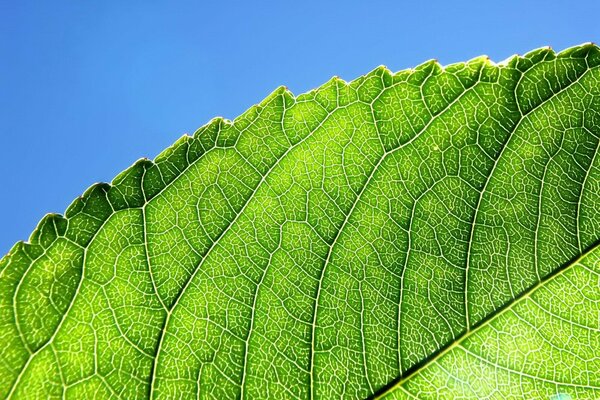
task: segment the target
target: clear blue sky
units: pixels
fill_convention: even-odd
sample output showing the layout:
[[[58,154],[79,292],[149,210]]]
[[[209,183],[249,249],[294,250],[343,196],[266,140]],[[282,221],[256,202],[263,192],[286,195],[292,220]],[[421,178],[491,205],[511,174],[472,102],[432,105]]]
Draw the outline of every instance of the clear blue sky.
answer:
[[[232,119],[263,98],[281,84],[298,94],[319,86],[335,74],[349,81],[384,63],[392,70],[405,69],[435,57],[444,65],[486,54],[496,61],[548,44],[558,50],[583,42],[600,41],[600,1],[459,2],[439,1],[365,1],[231,2],[79,1],[0,1],[0,172],[2,179],[0,194],[0,255],[8,251],[16,240],[26,239],[46,212],[61,212],[93,182],[108,181],[140,157],[153,157],[185,133],[191,133],[216,115]]]

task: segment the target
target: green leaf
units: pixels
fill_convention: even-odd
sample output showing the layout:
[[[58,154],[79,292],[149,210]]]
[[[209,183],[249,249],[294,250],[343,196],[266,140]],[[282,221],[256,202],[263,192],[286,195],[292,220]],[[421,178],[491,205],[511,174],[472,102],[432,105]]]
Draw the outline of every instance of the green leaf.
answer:
[[[46,215],[27,242],[18,243],[0,263],[0,398],[360,398],[386,395],[402,398],[596,398],[600,396],[600,248],[600,134],[600,48],[589,43],[556,53],[546,47],[495,65],[485,57],[443,67],[433,61],[394,74],[382,66],[350,83],[334,78],[318,89],[295,97],[283,87],[233,121],[215,119],[191,136],[184,136],[153,161],[140,160],[109,183],[94,185],[61,215]]]
[[[575,399],[600,399],[600,387],[598,373],[600,369],[600,247],[598,246],[578,260],[544,280],[479,326],[472,330],[390,388],[387,399],[444,398],[452,399],[463,398],[472,399],[495,398],[550,399],[558,400]]]

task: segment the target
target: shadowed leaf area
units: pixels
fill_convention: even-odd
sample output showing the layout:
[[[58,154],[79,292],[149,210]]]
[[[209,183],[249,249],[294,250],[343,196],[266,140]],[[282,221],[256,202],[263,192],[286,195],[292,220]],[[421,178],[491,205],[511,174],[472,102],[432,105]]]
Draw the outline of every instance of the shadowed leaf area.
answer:
[[[383,66],[349,83],[334,78],[316,90],[295,97],[283,87],[233,121],[214,119],[191,136],[184,136],[153,160],[140,160],[108,184],[95,184],[62,215],[46,215],[27,242],[19,242],[0,262],[0,398],[122,399],[263,398],[333,399],[379,397],[409,399],[600,399],[600,194],[600,48],[590,43],[557,53],[545,47],[496,65],[484,57],[442,67],[434,61],[394,74]]]

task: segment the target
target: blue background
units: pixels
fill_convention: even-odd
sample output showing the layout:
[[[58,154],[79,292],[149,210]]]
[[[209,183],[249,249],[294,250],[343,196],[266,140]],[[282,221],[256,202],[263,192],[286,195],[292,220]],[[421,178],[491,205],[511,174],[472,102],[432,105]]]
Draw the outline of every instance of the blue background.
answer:
[[[402,2],[304,1],[263,3],[255,2],[152,2],[148,1],[66,2],[53,1],[35,2],[0,0],[0,196],[0,255],[8,251],[17,240],[26,239],[46,212],[61,212],[93,182],[110,180],[140,157],[152,158],[186,132],[191,133],[216,115],[232,119],[282,84],[297,94],[319,86],[335,74],[349,81],[382,64],[393,70],[409,68],[435,57],[443,64],[462,61],[485,53],[496,61],[548,44],[557,50],[585,42],[600,40],[600,2],[591,1],[467,2],[425,1]]]

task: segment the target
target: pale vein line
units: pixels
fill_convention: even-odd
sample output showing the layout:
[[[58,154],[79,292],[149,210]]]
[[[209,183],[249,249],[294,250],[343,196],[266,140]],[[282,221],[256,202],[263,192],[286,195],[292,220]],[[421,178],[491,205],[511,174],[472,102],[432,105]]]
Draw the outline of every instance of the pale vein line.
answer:
[[[397,331],[398,361],[398,371],[401,375],[403,371],[402,361],[403,359],[402,346],[402,337],[401,332],[403,321],[403,315],[402,308],[404,292],[404,279],[412,249],[412,227],[415,216],[415,212],[417,205],[421,199],[433,189],[437,183],[428,188],[413,201],[413,205],[411,209],[411,214],[409,220],[409,224],[407,232],[407,250],[401,273],[400,282],[400,291],[398,304],[397,317],[398,322]]]
[[[575,383],[563,382],[559,382],[546,378],[529,374],[522,371],[518,371],[502,365],[493,362],[479,355],[463,346],[459,344],[457,347],[462,350],[466,353],[477,359],[498,369],[503,370],[509,373],[513,373],[523,377],[556,385],[561,386],[577,387],[579,388],[596,390],[600,389],[600,387],[589,385]]]
[[[412,399],[420,400],[420,398],[415,395],[402,386],[401,386],[398,388],[402,391]]]
[[[544,183],[547,175],[548,167],[562,148],[564,140],[564,132],[561,137],[561,142],[554,154],[550,155],[548,161],[545,163],[540,183],[538,198],[537,211],[537,215],[534,236],[534,268],[537,279],[539,282],[541,280],[541,276],[539,270],[539,229],[541,224],[542,210],[542,202],[544,190]]]
[[[166,311],[168,310],[159,293],[154,276],[152,268],[152,264],[150,258],[148,245],[147,222],[146,210],[148,202],[144,188],[144,183],[145,175],[147,170],[145,168],[141,178],[140,186],[144,197],[144,206],[141,207],[142,215],[142,224],[144,251],[152,288],[162,307]]]
[[[541,311],[550,316],[566,323],[588,330],[598,332],[600,333],[600,328],[588,326],[567,318],[561,316],[547,309],[540,304],[532,298],[530,298],[529,301],[536,305]]]
[[[369,389],[372,394],[373,391],[373,387],[370,380],[368,372],[367,361],[367,352],[365,340],[364,325],[364,299],[363,294],[362,285],[364,278],[359,283],[359,293],[361,301],[360,312],[360,322],[361,344],[361,353],[364,373]]]
[[[244,400],[248,360],[249,347],[250,341],[254,326],[256,309],[258,294],[266,276],[274,254],[280,249],[283,237],[282,226],[280,226],[279,241],[277,248],[271,252],[265,268],[256,287],[254,294],[252,307],[251,310],[250,326],[244,345],[244,355],[242,371],[242,379],[241,384],[240,399]]]

